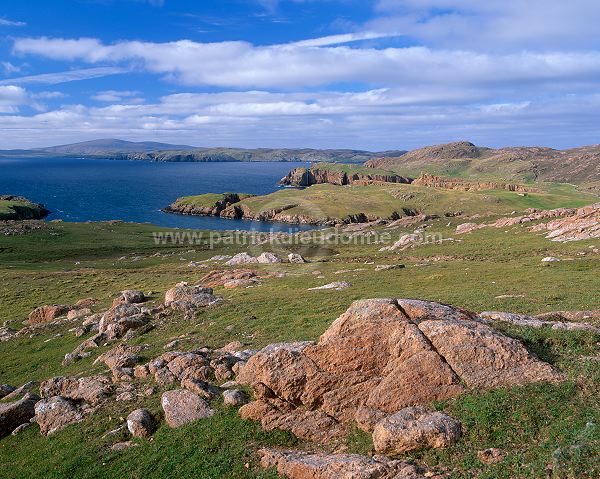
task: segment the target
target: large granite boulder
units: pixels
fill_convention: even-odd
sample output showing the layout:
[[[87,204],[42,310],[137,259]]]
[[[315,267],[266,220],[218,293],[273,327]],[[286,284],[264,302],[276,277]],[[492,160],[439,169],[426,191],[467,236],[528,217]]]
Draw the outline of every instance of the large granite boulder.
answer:
[[[368,408],[375,419],[395,413],[406,407],[457,396],[468,387],[487,389],[539,381],[562,381],[562,372],[532,356],[519,341],[508,337],[477,320],[476,314],[442,304],[412,300],[374,299],[357,301],[329,327],[316,344],[295,348],[279,347],[262,351],[250,358],[240,371],[236,381],[254,388],[255,401],[240,408],[240,415],[245,418],[259,420],[267,430],[275,425],[308,439],[329,441],[333,435],[344,435],[347,426],[357,420],[357,415]],[[330,433],[322,434],[320,428],[328,420]]]
[[[205,419],[210,417],[214,414],[214,410],[210,408],[207,402],[192,392],[184,389],[166,391],[162,396],[161,404],[165,414],[165,419],[168,425],[173,428],[179,427],[196,420]]]
[[[97,404],[110,396],[113,392],[113,386],[111,380],[105,376],[100,375],[96,376],[78,378],[72,377],[55,377],[43,382],[40,386],[40,393],[43,398],[49,398],[55,396],[59,396],[77,402],[86,402],[92,404]]]

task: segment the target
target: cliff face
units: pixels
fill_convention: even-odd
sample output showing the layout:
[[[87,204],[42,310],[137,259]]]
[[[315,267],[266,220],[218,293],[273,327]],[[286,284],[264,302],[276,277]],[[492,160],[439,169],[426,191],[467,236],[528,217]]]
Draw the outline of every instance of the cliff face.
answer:
[[[11,195],[0,195],[0,220],[19,220],[42,219],[51,213],[41,204],[34,203],[25,198]]]
[[[471,181],[452,178],[446,178],[422,172],[421,176],[413,181],[413,185],[449,189],[464,191],[476,191],[496,189],[517,192],[535,192],[539,190],[516,184],[493,182],[485,182]]]
[[[389,183],[411,183],[412,179],[393,174],[383,174],[375,173],[371,174],[355,173],[349,173],[342,171],[314,168],[309,169],[303,168],[296,168],[278,182],[279,184],[293,186],[307,187],[316,184],[325,184],[344,185],[359,184],[378,183],[382,182]]]
[[[232,205],[239,203],[242,199],[238,193],[226,193],[212,205],[198,205],[191,203],[187,203],[185,198],[180,198],[163,210],[167,212],[189,215],[212,216],[220,216],[222,212]]]

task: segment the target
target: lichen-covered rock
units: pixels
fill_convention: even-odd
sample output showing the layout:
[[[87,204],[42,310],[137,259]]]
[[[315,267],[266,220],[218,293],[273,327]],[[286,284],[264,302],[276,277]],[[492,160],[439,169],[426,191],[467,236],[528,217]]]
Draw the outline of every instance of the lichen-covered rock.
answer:
[[[111,381],[107,376],[98,375],[95,376],[79,378],[71,377],[55,377],[43,382],[40,386],[40,393],[43,398],[49,398],[55,396],[60,396],[75,401],[83,401],[92,404],[96,404],[102,401],[108,397],[113,393],[113,386]]]
[[[150,437],[154,428],[154,421],[150,412],[147,409],[141,408],[133,411],[127,416],[127,427],[130,433],[135,437]]]
[[[118,297],[113,300],[112,307],[116,306],[120,304],[130,304],[141,303],[146,300],[145,294],[141,291],[137,290],[125,290],[120,293]]]
[[[24,423],[28,423],[35,414],[35,404],[39,398],[35,395],[31,394],[27,394],[21,399],[14,402],[0,403],[0,438],[9,434],[19,426]]]
[[[294,264],[301,264],[306,263],[306,262],[305,258],[301,255],[297,253],[292,253],[288,254],[288,262]]]
[[[225,405],[232,406],[236,406],[234,407],[245,405],[248,401],[248,396],[242,391],[235,389],[231,390],[227,390],[223,392],[223,400]]]
[[[207,402],[192,392],[183,389],[164,392],[162,396],[161,404],[165,414],[165,419],[168,425],[173,428],[179,427],[194,421],[211,417],[214,413],[214,410],[210,408]]]
[[[218,302],[219,298],[213,295],[213,290],[199,285],[192,286],[185,283],[180,283],[174,287],[168,290],[165,294],[165,306],[170,307],[174,307],[178,306],[178,309],[188,308],[193,309],[205,307]]]
[[[234,266],[244,264],[249,264],[258,263],[257,258],[252,256],[245,252],[243,252],[235,255],[229,260],[224,265],[230,266]]]
[[[352,424],[363,407],[370,409],[373,418],[378,412],[392,414],[406,407],[456,396],[464,391],[464,385],[483,389],[522,384],[535,381],[561,381],[564,377],[558,370],[532,356],[519,341],[510,338],[482,323],[474,313],[441,304],[414,300],[377,299],[357,301],[329,327],[316,344],[294,349],[279,346],[265,349],[252,356],[239,372],[237,382],[252,386],[257,401],[264,404],[263,411],[258,412],[257,405],[252,403],[240,409],[240,414],[260,421],[265,428],[278,427],[289,430],[302,437],[305,412],[324,414],[343,431],[345,425]],[[307,434],[313,439],[317,436],[310,429]]]
[[[443,413],[431,411],[421,406],[412,406],[404,409],[383,419],[375,425],[373,433],[373,442],[376,452],[386,454],[402,454],[409,451],[427,448],[444,448],[453,444],[461,437],[461,425],[459,421]]]
[[[40,431],[42,435],[47,436],[65,428],[66,426],[83,420],[83,415],[71,401],[59,396],[53,396],[39,401],[35,406],[35,418],[40,427]]]
[[[53,321],[59,317],[67,314],[71,308],[70,306],[66,305],[45,305],[39,307],[35,309],[30,313],[28,318],[24,323],[30,325],[42,324],[47,323]]]
[[[269,264],[280,263],[283,261],[278,256],[273,253],[269,252],[263,252],[256,258],[256,262],[258,263],[265,264]]]
[[[310,453],[301,451],[285,450],[263,449],[259,451],[261,458],[260,465],[264,468],[275,468],[278,474],[289,479],[424,479],[425,470],[407,461],[391,460],[382,456],[369,457],[353,454],[342,454]]]
[[[141,361],[139,354],[144,348],[144,346],[121,344],[116,347],[100,355],[94,362],[94,364],[102,362],[110,369],[121,368],[129,368],[133,367]]]

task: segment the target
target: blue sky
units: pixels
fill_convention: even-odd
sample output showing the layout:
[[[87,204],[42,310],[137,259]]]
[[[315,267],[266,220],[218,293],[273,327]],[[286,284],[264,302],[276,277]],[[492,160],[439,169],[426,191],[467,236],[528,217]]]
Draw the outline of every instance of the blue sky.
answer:
[[[544,144],[555,148],[600,143],[600,4],[595,0],[349,0],[232,0],[210,1],[146,0],[110,0],[32,1],[0,4],[0,149],[39,146],[110,137],[134,140],[154,140],[203,146],[361,148],[375,150],[411,148],[436,143],[465,139],[488,146]]]

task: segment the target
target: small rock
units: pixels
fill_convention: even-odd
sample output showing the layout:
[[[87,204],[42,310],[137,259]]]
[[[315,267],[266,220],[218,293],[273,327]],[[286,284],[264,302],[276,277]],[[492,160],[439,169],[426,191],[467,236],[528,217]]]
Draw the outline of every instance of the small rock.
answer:
[[[289,263],[296,264],[301,264],[306,263],[306,262],[305,258],[301,255],[296,253],[291,253],[288,255],[288,259]]]
[[[138,446],[137,444],[132,441],[126,441],[122,442],[116,443],[111,446],[111,450],[116,452],[121,451],[122,451],[131,447],[135,447]]]
[[[16,435],[25,429],[29,427],[32,423],[30,422],[22,424],[16,428],[12,431],[11,435]]]
[[[92,310],[88,308],[83,308],[81,309],[74,309],[70,310],[67,314],[67,319],[72,321],[83,318],[89,316],[93,314]]]
[[[242,406],[248,402],[248,396],[244,392],[240,390],[235,389],[233,390],[228,390],[223,392],[223,396],[224,404],[230,406]]]
[[[179,427],[196,420],[204,419],[213,416],[214,410],[209,407],[208,403],[192,392],[187,390],[180,389],[165,392],[162,396],[161,404],[165,414],[165,419],[168,425],[173,428]]]
[[[148,437],[151,435],[154,428],[154,422],[151,414],[147,409],[141,408],[130,413],[127,418],[127,427],[130,433],[135,437]]]
[[[497,448],[488,448],[488,449],[477,451],[477,456],[482,463],[487,464],[495,464],[500,462],[506,457],[506,453],[502,450]]]
[[[334,289],[339,291],[347,288],[351,286],[351,283],[345,282],[334,282],[318,287],[309,288],[308,291],[317,290],[327,290]]]
[[[45,436],[52,434],[64,428],[69,425],[83,420],[83,416],[72,402],[60,396],[55,396],[47,399],[43,399],[36,403],[35,408],[35,415],[36,421],[39,425],[41,434]]]
[[[405,265],[403,264],[394,264],[392,265],[377,265],[375,269],[376,272],[394,269],[400,269],[405,268]]]
[[[283,261],[278,256],[272,253],[268,252],[264,252],[256,258],[256,262],[263,264],[271,264],[280,263]]]
[[[546,257],[541,260],[543,262],[557,262],[562,261],[558,258],[554,257]]]
[[[441,412],[433,412],[421,406],[415,406],[402,409],[397,413],[385,418],[376,425],[373,432],[373,441],[375,449],[378,453],[399,454],[428,447],[441,448],[454,444],[461,437],[461,425],[459,421]]]

